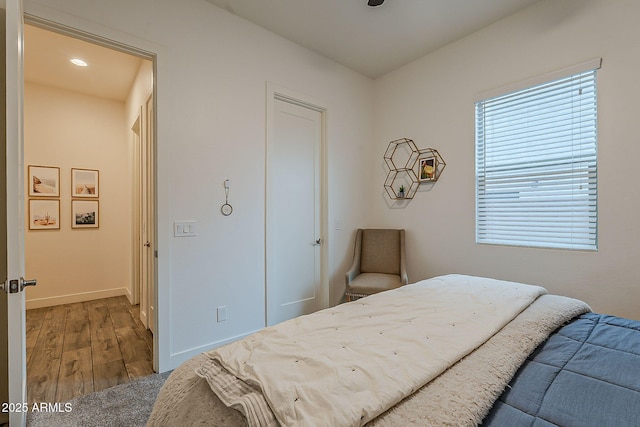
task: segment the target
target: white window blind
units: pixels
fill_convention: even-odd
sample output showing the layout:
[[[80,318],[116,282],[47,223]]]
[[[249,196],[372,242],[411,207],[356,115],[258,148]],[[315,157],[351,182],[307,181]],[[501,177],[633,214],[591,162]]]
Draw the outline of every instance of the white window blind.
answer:
[[[597,114],[596,69],[586,71],[485,100],[476,102],[476,241],[480,243],[587,250],[597,250]]]

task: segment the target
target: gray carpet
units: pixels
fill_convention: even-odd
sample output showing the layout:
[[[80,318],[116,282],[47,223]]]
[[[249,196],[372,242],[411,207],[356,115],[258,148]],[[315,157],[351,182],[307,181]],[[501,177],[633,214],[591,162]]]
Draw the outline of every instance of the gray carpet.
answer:
[[[71,407],[71,412],[50,413],[44,412],[28,412],[27,427],[71,427],[75,426],[90,427],[132,427],[145,426],[160,388],[170,373],[170,371],[162,374],[156,374],[142,378],[88,395],[76,398],[70,401]]]

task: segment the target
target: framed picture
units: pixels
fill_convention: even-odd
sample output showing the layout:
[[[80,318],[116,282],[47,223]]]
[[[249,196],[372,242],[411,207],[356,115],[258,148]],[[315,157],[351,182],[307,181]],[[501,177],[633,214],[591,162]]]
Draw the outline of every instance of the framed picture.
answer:
[[[430,181],[435,179],[436,169],[437,165],[437,161],[435,157],[424,158],[419,160],[419,171],[418,175],[419,181]]]
[[[99,198],[99,170],[71,168],[71,194],[73,198]]]
[[[39,166],[29,165],[28,168],[28,182],[29,190],[28,195],[32,197],[60,197],[60,168],[58,167]]]
[[[99,200],[72,200],[72,215],[71,213],[72,221],[72,228],[99,228]]]
[[[60,224],[59,220],[60,214],[60,200],[34,199],[29,199],[29,229],[32,230],[60,229]]]

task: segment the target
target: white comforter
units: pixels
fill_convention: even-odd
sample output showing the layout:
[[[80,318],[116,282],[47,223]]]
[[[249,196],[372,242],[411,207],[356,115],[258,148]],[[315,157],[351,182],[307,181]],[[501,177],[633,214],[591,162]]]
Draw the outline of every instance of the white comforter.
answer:
[[[229,373],[261,391],[275,417],[282,425],[333,425],[356,426],[365,424],[437,376],[486,341],[546,291],[539,287],[467,276],[452,275],[431,279],[289,321],[264,330],[247,338],[209,353],[209,357],[224,367]],[[208,380],[219,377],[201,372]]]

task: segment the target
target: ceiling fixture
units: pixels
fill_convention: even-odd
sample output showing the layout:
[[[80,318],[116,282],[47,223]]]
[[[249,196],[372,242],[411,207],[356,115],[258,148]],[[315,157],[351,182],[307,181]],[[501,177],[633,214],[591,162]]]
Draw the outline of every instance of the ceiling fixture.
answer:
[[[74,58],[70,60],[70,62],[77,66],[82,67],[86,67],[89,65],[83,60],[78,58]]]
[[[368,0],[368,6],[374,7],[379,6],[384,3],[384,0]]]

